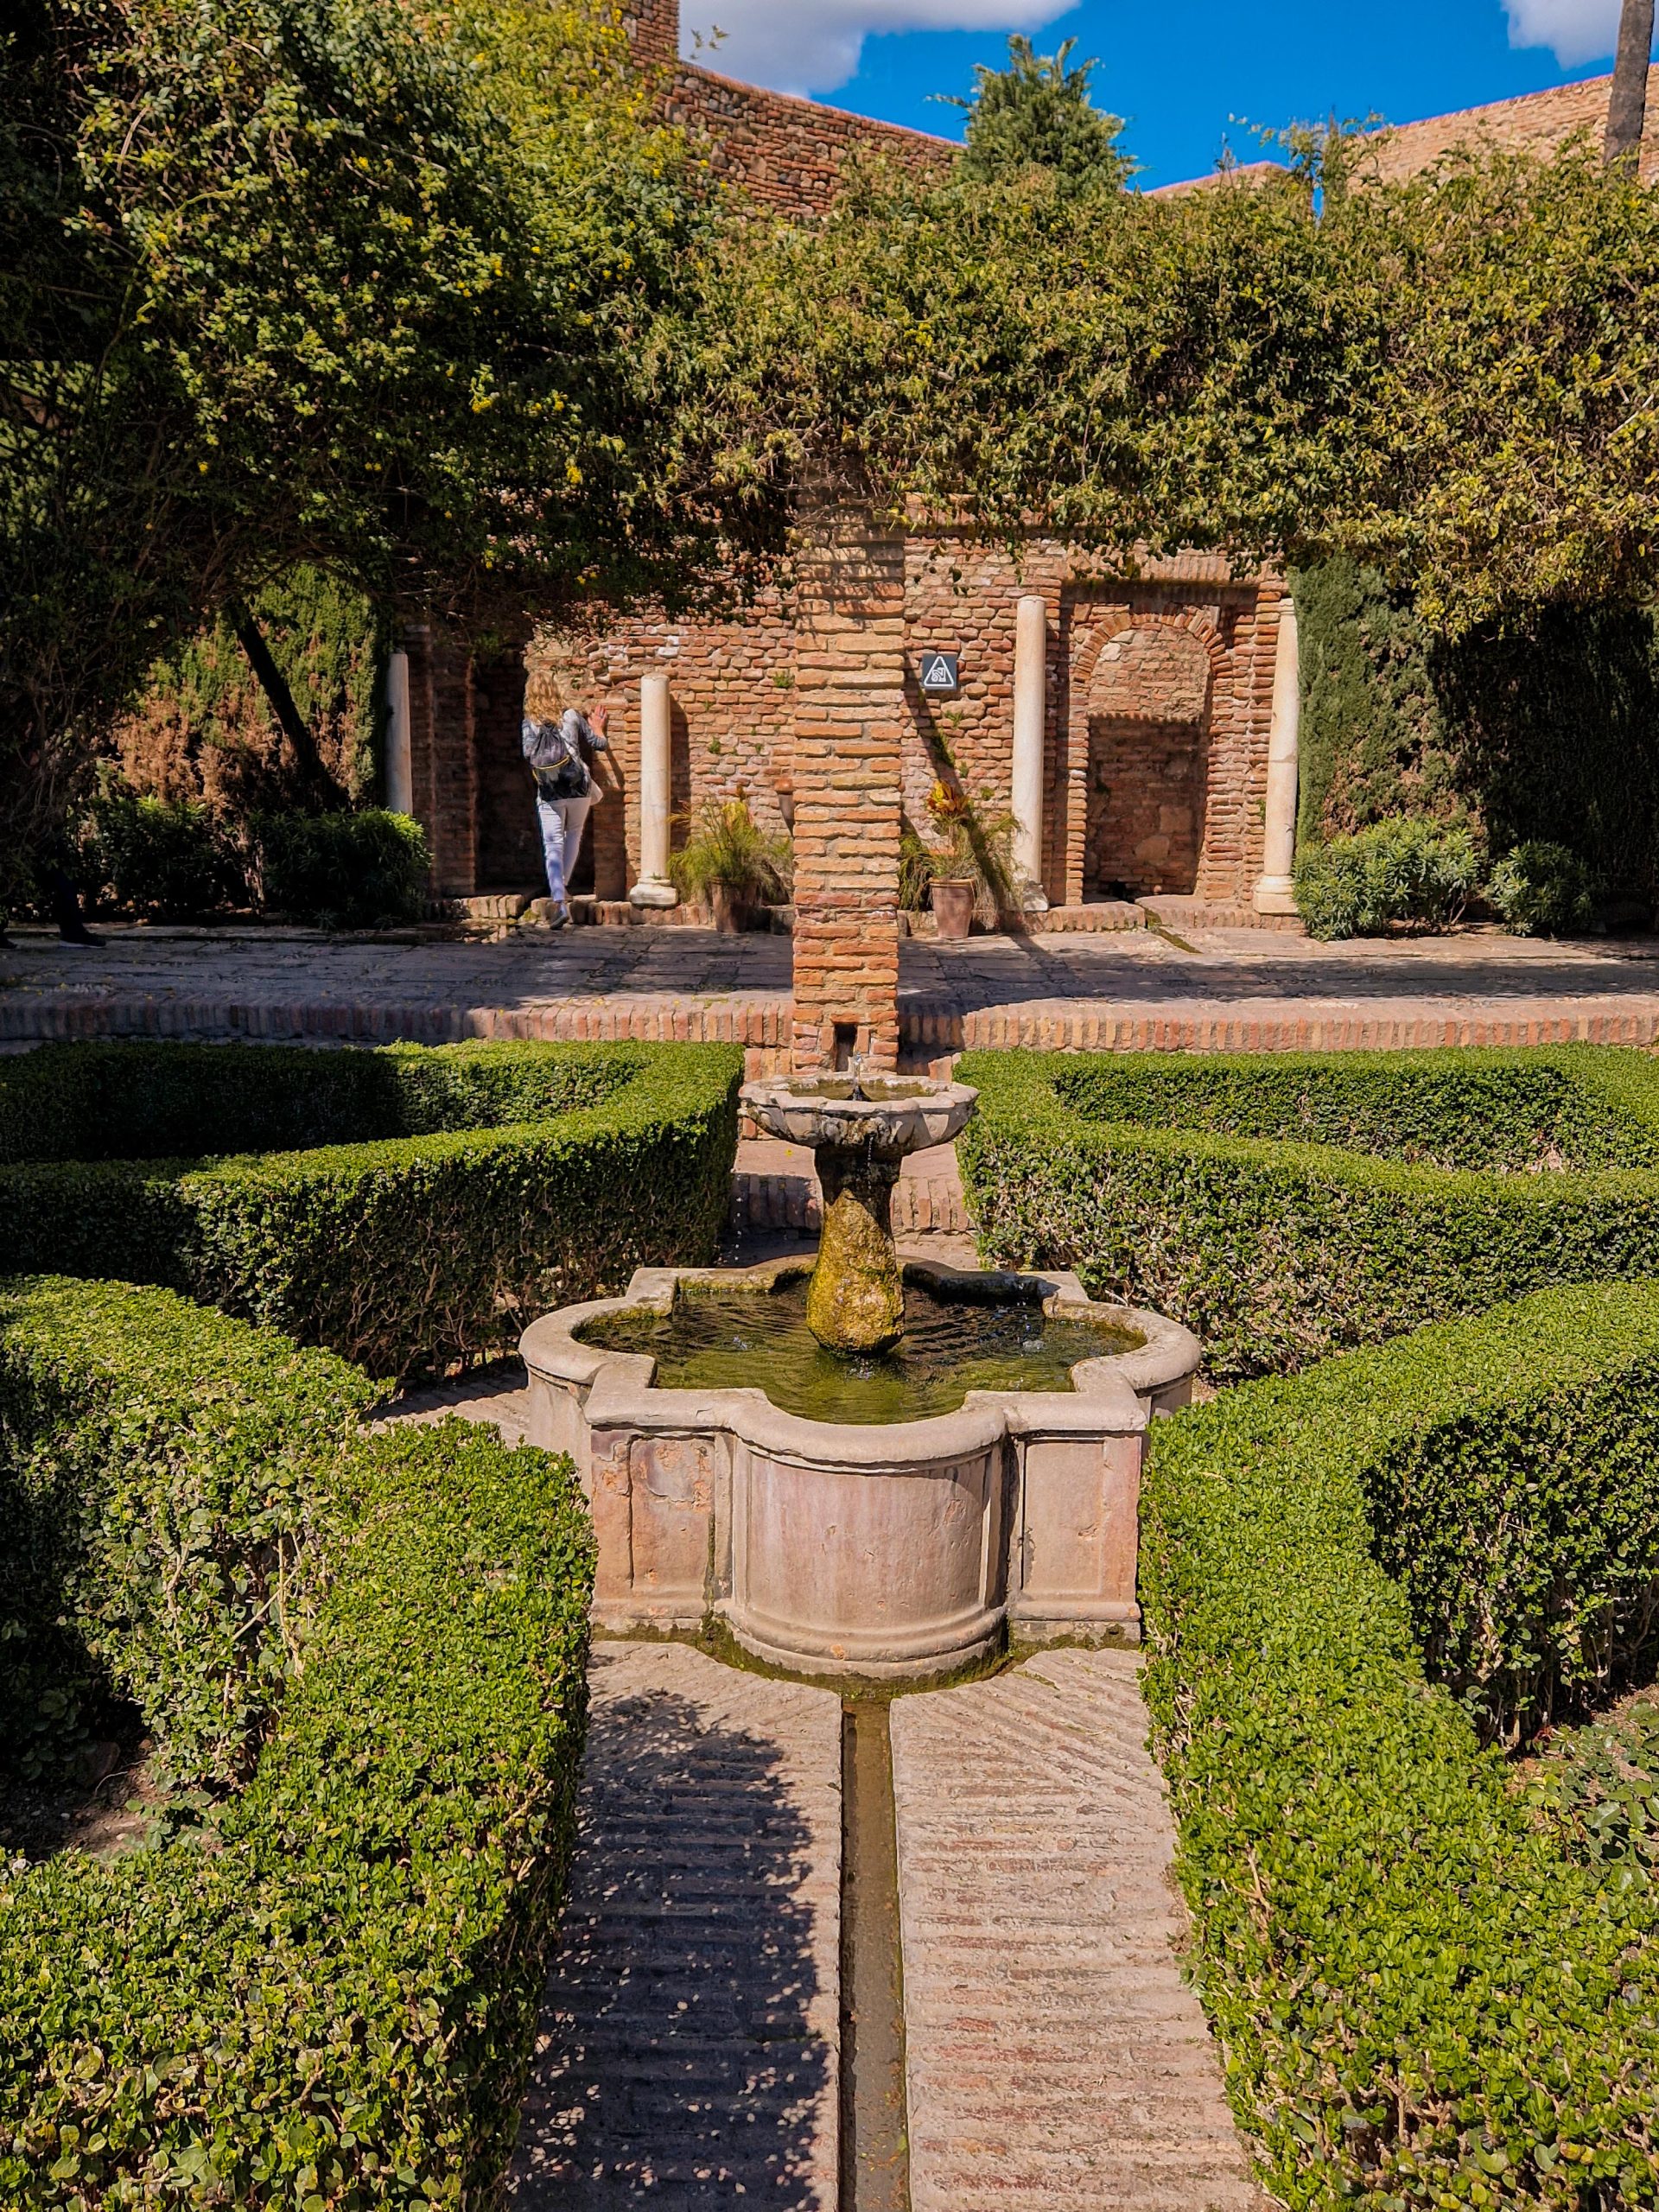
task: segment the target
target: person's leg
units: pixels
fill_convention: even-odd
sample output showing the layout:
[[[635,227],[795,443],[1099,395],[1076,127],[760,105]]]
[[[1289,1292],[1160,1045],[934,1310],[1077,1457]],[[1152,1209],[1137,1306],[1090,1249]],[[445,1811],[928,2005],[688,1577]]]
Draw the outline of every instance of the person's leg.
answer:
[[[563,817],[564,828],[563,855],[564,880],[567,889],[565,909],[569,912],[568,887],[575,870],[587,817],[591,809],[592,800],[587,796],[558,802],[559,810]]]
[[[565,851],[565,828],[561,803],[538,798],[537,804],[542,835],[545,866],[550,897],[553,903],[556,925],[563,918],[566,902]]]

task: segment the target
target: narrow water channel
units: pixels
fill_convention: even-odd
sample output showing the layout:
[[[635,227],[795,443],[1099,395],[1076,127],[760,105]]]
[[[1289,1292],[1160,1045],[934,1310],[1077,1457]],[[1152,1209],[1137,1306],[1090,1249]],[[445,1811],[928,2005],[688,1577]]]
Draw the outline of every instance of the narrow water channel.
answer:
[[[842,2056],[840,2133],[840,2212],[910,2212],[909,2171],[897,1850],[888,1705],[885,1700],[860,1700],[842,1705]]]

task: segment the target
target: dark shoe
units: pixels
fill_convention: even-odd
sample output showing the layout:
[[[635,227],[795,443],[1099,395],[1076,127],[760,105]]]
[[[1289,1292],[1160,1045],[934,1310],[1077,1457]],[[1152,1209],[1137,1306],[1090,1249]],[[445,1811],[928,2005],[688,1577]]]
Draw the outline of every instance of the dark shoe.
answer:
[[[91,932],[82,925],[73,929],[63,928],[60,931],[60,940],[66,944],[81,947],[99,948],[105,945],[106,940]]]
[[[554,930],[560,929],[567,925],[569,918],[568,912],[561,907],[554,906],[547,917],[546,927]]]

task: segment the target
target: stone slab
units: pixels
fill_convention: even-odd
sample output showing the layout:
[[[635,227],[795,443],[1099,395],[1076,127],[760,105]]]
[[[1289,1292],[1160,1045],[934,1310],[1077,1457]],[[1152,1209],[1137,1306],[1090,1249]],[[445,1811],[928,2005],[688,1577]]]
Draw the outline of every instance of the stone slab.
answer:
[[[506,2200],[523,2212],[621,2212],[645,2202],[664,2212],[713,2212],[743,2201],[786,2212],[836,2212],[838,2183],[842,1718],[833,1694],[730,1669],[684,1646],[599,1643],[594,1649],[579,1858],[543,2012]]]
[[[1147,1719],[1130,1652],[1051,1651],[988,1682],[896,1700],[891,1713],[902,1923],[912,2212],[1256,2212],[1263,2204],[1222,2091],[1220,2066],[1197,1997],[1182,1980],[1176,1948],[1183,1923],[1170,1879],[1173,1832],[1160,1775],[1146,1748]]]

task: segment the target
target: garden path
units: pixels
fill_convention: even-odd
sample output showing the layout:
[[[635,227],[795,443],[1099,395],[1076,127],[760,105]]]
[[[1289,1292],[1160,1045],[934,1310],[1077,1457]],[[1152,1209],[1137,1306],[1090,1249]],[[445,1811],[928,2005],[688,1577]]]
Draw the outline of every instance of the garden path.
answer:
[[[842,1715],[835,1694],[729,1669],[685,1646],[597,1643],[579,1852],[553,1972],[547,1988],[507,2200],[530,2212],[620,2212],[646,2201],[668,2212],[726,2212],[740,2196],[781,2212],[836,2212],[838,2194]]]
[[[1301,1049],[1589,1039],[1642,1044],[1659,1040],[1659,938],[1545,943],[1471,928],[1439,938],[1322,945],[1274,931],[1196,927],[1179,940],[1153,930],[974,938],[957,946],[916,938],[901,946],[900,1020],[906,1060],[929,1065],[966,1046],[1010,1045],[1109,1049]],[[46,931],[25,930],[0,955],[0,1047],[62,1036],[130,1034],[438,1041],[468,1036],[696,1038],[737,1041],[750,1048],[752,1073],[765,1072],[787,1039],[791,943],[782,936],[721,937],[696,928],[578,928],[551,936],[506,928],[498,936],[329,939],[315,932],[252,928],[191,931],[111,926],[101,949],[67,948]]]
[[[1174,1947],[1183,1926],[1170,1875],[1174,1834],[1160,1777],[1149,1754],[1135,1654],[1063,1649],[1043,1654],[988,1681],[896,1701],[892,1716],[907,2053],[912,2205],[919,2212],[1231,2212],[1264,2206],[1222,2093],[1220,2069],[1198,1999],[1181,1978]]]
[[[891,1709],[912,2212],[1256,2212],[1264,2206],[1222,2094],[1220,2067],[1197,1999],[1179,1974],[1182,1913],[1171,1878],[1174,1827],[1150,1751],[1135,1653],[1061,1649],[1041,1654],[988,1681],[895,1699]],[[789,2212],[833,2212],[839,2042],[840,1705],[835,1695],[728,1669],[685,1646],[596,1644],[594,1716],[576,1886],[547,2005],[512,2199],[532,2211],[616,2212],[646,2194],[670,2212],[700,2212],[744,2190]],[[507,1368],[406,1401],[405,1420],[461,1413],[521,1438],[526,1402],[516,1370]],[[759,2019],[766,2049],[747,2050]]]

